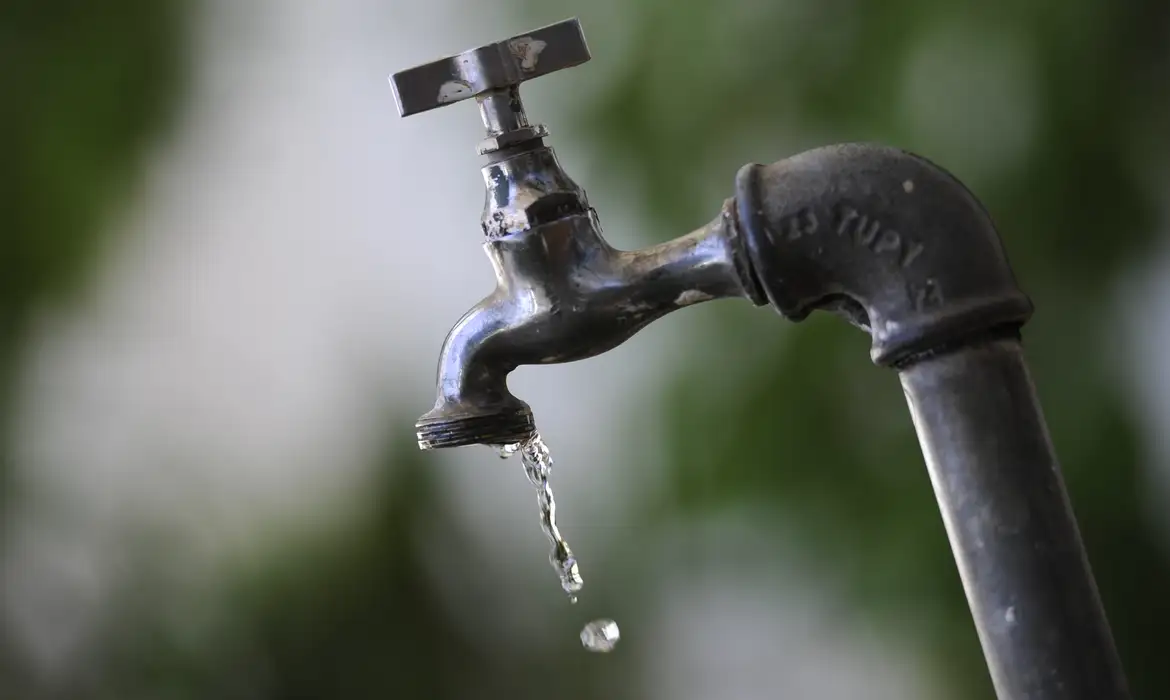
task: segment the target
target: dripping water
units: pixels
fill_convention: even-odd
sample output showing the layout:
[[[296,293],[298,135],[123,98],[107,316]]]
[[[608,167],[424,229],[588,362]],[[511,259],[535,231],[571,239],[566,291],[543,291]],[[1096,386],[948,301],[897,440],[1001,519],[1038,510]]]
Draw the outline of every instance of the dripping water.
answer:
[[[532,437],[524,442],[497,446],[499,456],[505,460],[519,452],[527,478],[536,489],[542,529],[553,547],[549,559],[560,580],[562,588],[569,597],[571,603],[577,603],[576,594],[583,588],[583,582],[576,559],[556,525],[556,504],[550,481],[553,463],[548,450],[537,432]],[[591,652],[611,652],[620,638],[617,623],[609,619],[598,619],[588,623],[581,632],[580,637],[583,647]]]
[[[620,632],[616,622],[609,619],[599,619],[586,624],[580,635],[581,642],[585,649],[595,652],[604,653],[612,651],[620,639]]]
[[[534,434],[531,438],[523,443],[501,446],[499,452],[501,458],[507,458],[519,451],[528,481],[536,488],[542,530],[552,545],[550,561],[560,580],[562,588],[569,597],[571,603],[577,603],[576,593],[582,589],[583,582],[576,559],[557,527],[555,498],[549,480],[553,465],[548,449],[538,434]]]

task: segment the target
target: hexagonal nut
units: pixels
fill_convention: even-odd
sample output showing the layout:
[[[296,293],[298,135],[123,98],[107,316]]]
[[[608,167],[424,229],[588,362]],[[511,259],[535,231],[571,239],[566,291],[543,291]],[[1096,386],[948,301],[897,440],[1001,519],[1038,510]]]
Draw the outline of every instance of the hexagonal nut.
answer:
[[[485,155],[532,140],[543,138],[549,135],[548,130],[542,125],[534,125],[491,136],[481,141],[477,146],[477,150],[480,155]]]

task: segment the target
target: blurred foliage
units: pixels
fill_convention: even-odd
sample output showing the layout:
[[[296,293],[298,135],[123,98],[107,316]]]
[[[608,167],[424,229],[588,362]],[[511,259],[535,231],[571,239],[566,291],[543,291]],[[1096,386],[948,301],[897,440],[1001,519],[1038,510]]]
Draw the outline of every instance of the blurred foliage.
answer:
[[[0,258],[0,338],[10,339],[34,302],[66,288],[92,259],[111,214],[136,182],[140,158],[166,123],[182,86],[182,62],[185,56],[181,0],[114,0],[98,4],[76,0],[46,3],[38,0],[9,0],[0,6],[0,83],[6,96],[0,109],[0,139],[5,155],[0,169],[0,230],[3,234],[3,254]]]
[[[0,198],[0,423],[7,424],[11,390],[24,332],[35,308],[74,290],[95,259],[117,209],[138,180],[145,150],[165,129],[183,85],[186,34],[183,29],[184,0],[113,0],[97,3],[80,0],[6,0],[0,4]],[[0,519],[14,494],[8,451],[0,437]],[[0,625],[0,676],[15,684],[19,665]]]
[[[1137,697],[1170,697],[1170,679],[1157,662],[1170,648],[1161,630],[1170,625],[1170,608],[1161,599],[1170,586],[1170,560],[1143,508],[1142,451],[1130,401],[1114,380],[1111,313],[1115,287],[1131,263],[1148,253],[1167,194],[1147,183],[1165,182],[1170,101],[1170,6],[1161,0],[1009,2],[852,1],[716,2],[709,0],[642,0],[622,6],[630,42],[609,81],[578,126],[645,197],[645,211],[671,233],[687,230],[712,217],[719,203],[707,199],[713,177],[724,178],[729,195],[735,166],[726,154],[768,162],[807,147],[842,141],[878,141],[916,151],[949,168],[972,186],[997,221],[1018,276],[1037,304],[1037,316],[1025,330],[1026,346],[1107,609]],[[729,316],[713,333],[776,346],[773,357],[719,378],[719,392],[702,380],[715,356],[728,364],[744,360],[733,351],[705,354],[660,404],[673,422],[663,437],[675,475],[658,511],[668,520],[753,503],[797,526],[801,542],[832,566],[826,575],[851,592],[860,611],[915,630],[953,685],[949,697],[993,697],[911,424],[894,374],[867,365],[865,340],[835,319],[814,318],[779,339],[762,325],[779,322],[762,314]],[[985,167],[979,120],[996,120],[1005,108],[981,101],[984,96],[1031,103],[1030,112],[1005,112],[1016,121],[1029,120],[1028,136],[1007,159]],[[951,100],[970,110],[941,134],[917,127],[906,85],[925,45],[946,48],[928,74],[938,78],[917,107],[946,114]],[[787,139],[794,148],[785,152],[761,152],[758,145]],[[755,152],[745,152],[743,134],[755,135]],[[942,58],[961,65],[949,74]],[[1009,117],[995,128],[1018,127]]]
[[[551,693],[572,700],[603,697],[598,681],[618,682],[637,667],[617,660],[600,669],[578,650],[571,634],[549,644],[513,639],[502,649],[500,631],[511,626],[504,616],[520,613],[539,615],[540,605],[501,606],[499,591],[476,575],[493,567],[460,529],[438,487],[433,460],[420,453],[412,439],[392,439],[362,504],[350,504],[358,514],[339,532],[307,537],[284,536],[281,544],[225,576],[228,586],[206,592],[198,610],[185,610],[179,625],[166,608],[174,603],[170,594],[151,600],[148,592],[174,590],[159,584],[126,591],[121,603],[125,610],[93,665],[93,674],[80,674],[80,684],[59,690],[53,697],[134,700],[229,698],[304,700],[337,697],[354,699],[491,697],[539,700]],[[458,586],[465,603],[452,606],[451,583]],[[394,423],[403,424],[412,419],[399,415]]]
[[[94,258],[116,208],[137,181],[141,158],[167,122],[182,85],[185,34],[182,29],[183,0],[113,0],[109,2],[8,0],[0,5],[0,153],[0,311],[0,407],[7,388],[25,322],[34,306],[71,289]]]

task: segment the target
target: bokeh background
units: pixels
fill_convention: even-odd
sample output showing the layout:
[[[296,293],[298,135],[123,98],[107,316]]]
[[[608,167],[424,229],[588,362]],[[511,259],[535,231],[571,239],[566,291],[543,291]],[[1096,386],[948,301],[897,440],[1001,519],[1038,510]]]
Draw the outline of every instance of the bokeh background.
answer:
[[[682,234],[713,218],[743,162],[769,162],[823,143],[872,139],[912,149],[949,168],[980,196],[999,224],[1018,275],[1039,309],[1024,340],[1135,697],[1170,698],[1170,516],[1170,235],[1170,5],[1163,0],[778,0],[252,0],[110,0],[0,3],[0,698],[7,700],[419,698],[746,698],[987,699],[993,696],[895,375],[868,364],[868,338],[831,317],[792,324],[743,302],[717,302],[669,316],[607,355],[572,365],[520,369],[512,388],[530,403],[554,456],[561,528],[579,556],[586,585],[579,605],[568,605],[547,562],[533,495],[517,463],[499,461],[485,448],[422,455],[413,448],[413,420],[431,406],[433,368],[444,333],[492,284],[479,244],[478,114],[468,103],[399,121],[386,79],[388,73],[573,15],[581,17],[595,60],[523,88],[531,117],[549,125],[563,164],[588,189],[613,244],[632,249]],[[608,657],[581,651],[577,630],[598,615],[618,619],[624,640]]]

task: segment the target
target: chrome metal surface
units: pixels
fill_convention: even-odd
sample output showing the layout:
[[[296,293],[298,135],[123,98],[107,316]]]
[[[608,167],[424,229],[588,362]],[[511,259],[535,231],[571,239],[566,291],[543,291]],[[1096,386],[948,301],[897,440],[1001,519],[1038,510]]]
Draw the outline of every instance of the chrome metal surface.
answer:
[[[488,91],[476,97],[480,108],[481,118],[489,134],[499,134],[515,131],[530,126],[519,96],[518,86],[513,85],[505,88]]]
[[[617,251],[602,239],[598,220],[583,190],[562,169],[553,151],[542,143],[547,131],[543,126],[530,124],[519,96],[518,83],[589,60],[589,54],[578,20],[572,19],[395,74],[391,79],[401,114],[406,116],[475,96],[487,134],[478,151],[491,158],[482,170],[486,188],[481,227],[487,239],[485,247],[497,275],[497,290],[465,315],[446,338],[441,355],[436,406],[417,423],[419,445],[424,448],[519,442],[535,433],[530,408],[507,390],[506,375],[518,365],[563,362],[589,357],[614,347],[663,314],[709,299],[745,295],[747,267],[727,209],[708,226],[674,241],[642,251]]]
[[[582,64],[591,58],[578,19],[572,18],[529,32],[440,59],[393,74],[390,79],[401,116],[408,116],[473,97],[492,90],[504,89],[558,70]]]
[[[499,444],[526,439],[534,430],[529,407],[509,392],[505,377],[518,365],[569,362],[597,355],[622,343],[652,321],[672,311],[712,299],[746,296],[743,279],[744,261],[737,258],[738,244],[726,211],[708,225],[688,235],[645,250],[619,252],[603,239],[595,212],[588,210],[494,238],[484,245],[497,277],[497,288],[458,322],[443,344],[438,371],[438,397],[434,409],[417,421],[418,441],[423,449],[480,443]]]
[[[551,148],[542,147],[524,151],[513,156],[484,166],[481,170],[486,189],[484,210],[481,219],[481,227],[488,238],[493,239],[530,229],[541,224],[552,222],[566,216],[587,213],[589,209],[586,193],[564,172]]]

